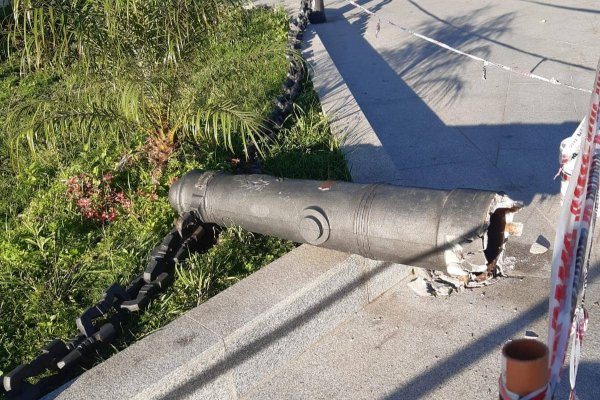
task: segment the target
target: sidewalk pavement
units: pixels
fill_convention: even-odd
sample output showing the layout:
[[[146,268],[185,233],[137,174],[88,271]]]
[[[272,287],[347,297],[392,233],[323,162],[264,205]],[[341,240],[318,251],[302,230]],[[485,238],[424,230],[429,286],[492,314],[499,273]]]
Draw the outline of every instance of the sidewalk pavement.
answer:
[[[466,187],[504,191],[527,205],[515,218],[525,226],[522,237],[510,240],[506,256],[516,257],[512,277],[485,289],[479,289],[445,298],[421,298],[408,289],[405,281],[348,320],[254,390],[247,398],[311,398],[466,399],[497,398],[497,381],[500,365],[500,348],[505,341],[533,329],[545,341],[546,335],[551,250],[542,255],[531,254],[529,248],[541,236],[553,244],[559,209],[559,182],[553,179],[558,169],[558,147],[561,140],[570,135],[587,112],[589,95],[488,67],[484,81],[481,64],[431,45],[357,9],[344,0],[325,1],[328,23],[312,26],[305,54],[313,70],[315,87],[338,135],[343,137],[355,180],[440,188]],[[358,2],[386,19],[483,58],[590,90],[599,55],[600,13],[594,1],[552,1],[510,0],[506,1],[376,0]],[[578,380],[579,398],[600,399],[600,330],[598,303],[599,241],[597,236],[587,304],[590,309],[590,328],[583,346],[583,358]],[[374,134],[355,132],[363,124]],[[348,90],[357,106],[348,106]],[[561,398],[568,396],[563,384]]]

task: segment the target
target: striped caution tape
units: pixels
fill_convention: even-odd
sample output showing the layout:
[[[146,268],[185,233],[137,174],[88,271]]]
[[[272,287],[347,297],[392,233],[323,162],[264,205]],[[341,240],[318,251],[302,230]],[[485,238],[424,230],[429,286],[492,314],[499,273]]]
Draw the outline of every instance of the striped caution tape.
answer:
[[[591,96],[590,109],[572,175],[563,202],[556,234],[552,261],[549,329],[548,334],[548,346],[550,351],[549,382],[548,398],[552,398],[557,388],[570,336],[573,342],[573,354],[570,370],[571,396],[574,397],[575,381],[580,350],[586,323],[586,313],[583,304],[591,243],[595,226],[600,172],[600,134],[598,113],[600,108],[600,61],[596,71],[594,89]],[[577,304],[580,297],[582,302]]]
[[[395,23],[378,15],[374,12],[352,0],[345,0],[346,2],[359,9],[371,16],[377,17],[378,21],[376,31],[376,38],[381,30],[380,24],[382,21],[413,36],[426,41],[449,51],[469,58],[482,63],[482,69],[483,71],[482,78],[486,80],[487,74],[487,66],[491,66],[525,77],[542,81],[550,84],[562,86],[574,90],[581,91],[587,93],[592,93],[591,91],[561,82],[554,78],[548,78],[528,72],[524,72],[516,70],[504,64],[493,62],[455,48],[444,43],[419,33]]]
[[[522,397],[517,394],[510,392],[506,387],[503,377],[501,376],[499,380],[499,396],[500,400],[545,400],[547,393],[547,385],[534,392]]]

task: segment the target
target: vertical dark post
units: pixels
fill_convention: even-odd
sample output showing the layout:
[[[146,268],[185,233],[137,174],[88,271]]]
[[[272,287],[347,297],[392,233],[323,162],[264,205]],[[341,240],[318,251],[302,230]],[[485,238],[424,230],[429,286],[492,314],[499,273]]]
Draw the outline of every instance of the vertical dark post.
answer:
[[[326,18],[324,10],[324,4],[323,0],[312,0],[312,10],[309,16],[309,21],[313,24],[317,24],[326,22]]]

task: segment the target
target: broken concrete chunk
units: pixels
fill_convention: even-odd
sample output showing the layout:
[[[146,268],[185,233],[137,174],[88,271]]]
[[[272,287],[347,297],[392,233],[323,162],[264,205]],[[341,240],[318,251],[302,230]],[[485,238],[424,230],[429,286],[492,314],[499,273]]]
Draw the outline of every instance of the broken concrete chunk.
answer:
[[[434,296],[448,296],[454,291],[456,291],[451,286],[445,283],[441,282],[434,281],[430,283],[431,289],[431,294]]]
[[[418,278],[413,279],[408,285],[416,294],[423,297],[431,295],[428,283],[421,277],[416,277]]]
[[[416,277],[420,277],[427,281],[432,279],[432,274],[426,269],[425,268],[413,267],[412,272],[412,274]]]
[[[521,223],[511,222],[506,224],[506,232],[511,236],[516,236],[518,237],[522,235],[523,231],[523,224]]]
[[[531,245],[530,249],[530,253],[535,254],[543,254],[547,251],[548,251],[550,247],[550,243],[543,235],[539,235],[535,242]]]
[[[444,274],[441,274],[441,273],[436,276],[438,280],[442,282],[451,285],[455,290],[460,291],[464,289],[464,282],[458,279],[450,277]]]
[[[416,269],[412,273],[421,275],[413,279],[408,285],[416,294],[423,297],[432,296],[447,296],[454,292],[459,292],[463,291],[465,286],[469,280],[469,276],[450,277],[438,271],[433,270],[429,271]]]
[[[499,276],[504,277],[508,276],[507,272],[514,269],[515,265],[516,259],[515,257],[504,257],[503,259],[499,261],[496,265],[496,275]]]
[[[447,265],[447,270],[448,274],[456,277],[461,276],[468,276],[469,274],[468,272],[463,269],[460,263],[450,263],[448,264]]]
[[[491,285],[499,281],[498,280],[497,278],[491,278],[479,282],[472,280],[466,283],[465,287],[470,288],[479,288]]]
[[[531,245],[530,249],[530,253],[536,255],[543,254],[549,249],[541,245],[536,242],[535,242]]]

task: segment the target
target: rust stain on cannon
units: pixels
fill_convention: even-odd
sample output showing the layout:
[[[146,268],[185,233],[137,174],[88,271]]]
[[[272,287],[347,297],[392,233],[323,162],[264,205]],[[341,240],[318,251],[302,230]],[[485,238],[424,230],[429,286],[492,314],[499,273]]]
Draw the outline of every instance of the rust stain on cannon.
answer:
[[[330,180],[328,180],[324,182],[319,186],[319,190],[323,191],[327,191],[331,189],[335,182],[336,181]]]

